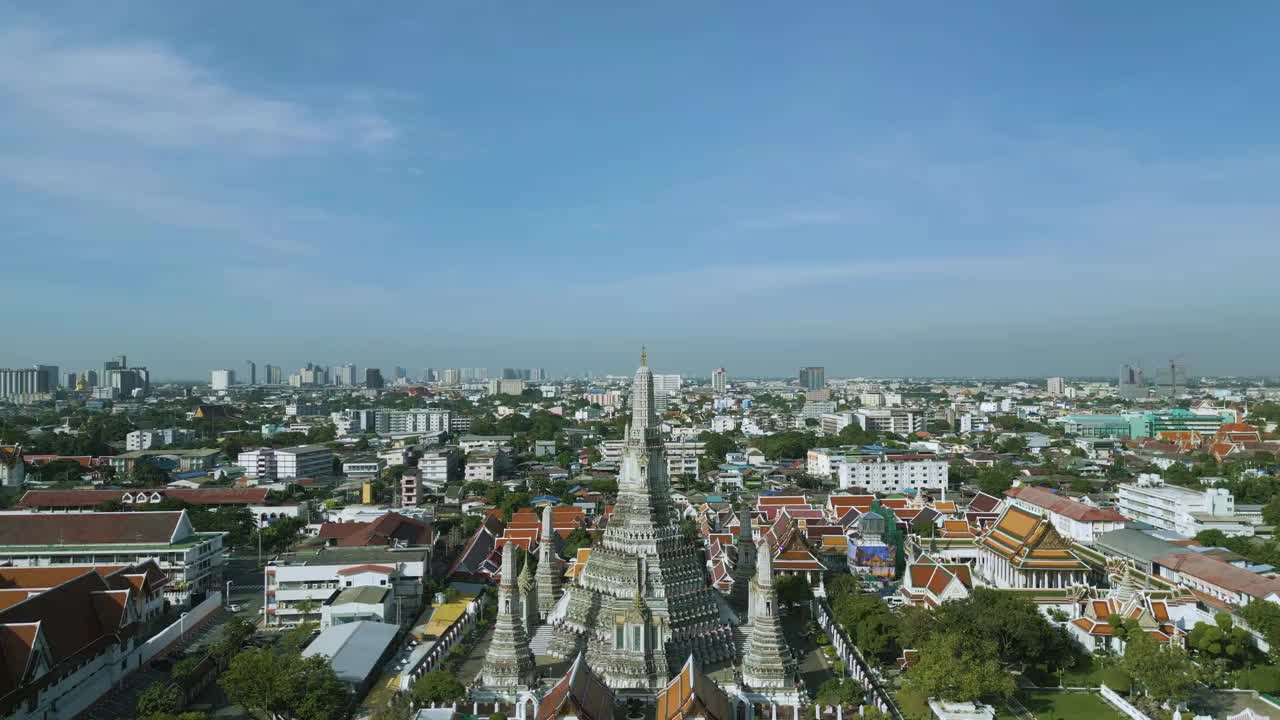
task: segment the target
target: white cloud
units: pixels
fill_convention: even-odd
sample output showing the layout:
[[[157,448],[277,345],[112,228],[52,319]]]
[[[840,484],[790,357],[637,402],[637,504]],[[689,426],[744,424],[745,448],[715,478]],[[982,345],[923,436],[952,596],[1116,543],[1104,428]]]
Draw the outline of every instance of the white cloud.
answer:
[[[196,64],[161,45],[144,43],[76,43],[44,29],[27,26],[0,31],[0,98],[7,97],[11,108],[38,116],[45,123],[132,140],[151,146],[181,148],[212,147],[274,152],[336,146],[371,148],[393,141],[399,132],[392,122],[371,108],[341,100],[336,107],[320,110],[294,100],[241,90],[219,78],[215,72]]]

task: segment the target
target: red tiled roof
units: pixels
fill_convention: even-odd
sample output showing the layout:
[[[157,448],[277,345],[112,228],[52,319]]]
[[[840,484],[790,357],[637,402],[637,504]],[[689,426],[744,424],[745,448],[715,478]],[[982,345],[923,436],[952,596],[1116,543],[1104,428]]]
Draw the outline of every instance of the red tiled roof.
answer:
[[[336,523],[325,523],[321,525],[319,536],[323,539],[337,539],[337,546],[348,547],[391,546],[395,545],[410,546],[428,545],[434,542],[434,535],[431,524],[393,512],[389,512],[370,522]]]
[[[21,546],[56,545],[169,544],[185,511],[157,512],[26,514],[7,515],[0,523],[0,545]]]
[[[119,500],[127,493],[133,495],[143,491],[148,494],[157,493],[163,498],[174,499],[194,505],[262,505],[266,503],[269,490],[263,487],[237,488],[169,488],[165,487],[140,490],[32,490],[25,492],[17,505],[26,508],[90,507],[111,500]]]
[[[346,575],[357,574],[367,572],[372,572],[389,575],[394,572],[394,568],[386,566],[373,564],[364,564],[336,571],[340,575]]]
[[[1126,518],[1115,510],[1098,508],[1060,496],[1044,488],[1024,486],[1007,489],[1004,494],[1044,509],[1080,522],[1125,522]]]
[[[1194,577],[1227,590],[1244,594],[1257,599],[1265,598],[1272,593],[1280,594],[1280,579],[1266,577],[1242,568],[1205,556],[1197,552],[1169,554],[1154,558],[1153,562],[1171,570]]]

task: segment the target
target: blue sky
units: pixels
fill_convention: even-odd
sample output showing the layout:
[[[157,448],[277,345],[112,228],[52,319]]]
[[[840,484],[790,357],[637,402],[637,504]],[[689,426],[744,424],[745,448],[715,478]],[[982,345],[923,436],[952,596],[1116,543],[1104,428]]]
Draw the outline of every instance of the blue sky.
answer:
[[[645,342],[657,367],[693,373],[790,373],[797,365],[824,364],[831,374],[1112,374],[1125,360],[1154,365],[1178,354],[1194,373],[1277,373],[1280,317],[1274,286],[1280,251],[1280,159],[1275,38],[1280,8],[1261,1],[1212,10],[1189,3],[809,3],[803,9],[763,3],[535,4],[135,3],[0,4],[0,223],[6,269],[0,293],[9,321],[0,366],[50,362],[74,369],[124,352],[166,377],[200,378],[213,366],[354,362],[362,366],[544,366],[558,372],[627,370]]]

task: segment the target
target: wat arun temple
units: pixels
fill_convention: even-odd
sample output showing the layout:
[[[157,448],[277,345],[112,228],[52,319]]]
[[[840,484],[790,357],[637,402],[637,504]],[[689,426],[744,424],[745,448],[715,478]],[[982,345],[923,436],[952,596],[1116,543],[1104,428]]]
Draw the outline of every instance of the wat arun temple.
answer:
[[[739,592],[734,601],[710,585],[703,551],[684,537],[667,472],[664,444],[655,410],[653,375],[644,353],[634,378],[618,476],[618,498],[606,526],[580,568],[560,588],[549,509],[544,509],[536,577],[516,577],[513,544],[503,546],[498,591],[498,615],[481,671],[471,689],[471,700],[482,710],[490,703],[521,720],[574,716],[582,720],[624,717],[644,707],[646,717],[686,717],[681,707],[706,706],[706,716],[748,717],[754,707],[799,708],[802,692],[795,662],[783,636],[773,579],[772,550],[764,538],[756,547],[748,513],[739,533],[739,551],[750,595]]]

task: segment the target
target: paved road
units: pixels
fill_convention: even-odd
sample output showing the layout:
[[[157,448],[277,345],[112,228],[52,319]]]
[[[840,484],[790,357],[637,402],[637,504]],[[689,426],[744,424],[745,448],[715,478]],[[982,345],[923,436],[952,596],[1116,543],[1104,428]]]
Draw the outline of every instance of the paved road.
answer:
[[[225,561],[224,572],[224,582],[231,582],[231,590],[226,602],[240,606],[238,616],[255,623],[260,620],[263,601],[263,589],[264,577],[262,569],[258,565],[255,556],[234,556]],[[222,589],[225,595],[226,589],[225,583]]]

